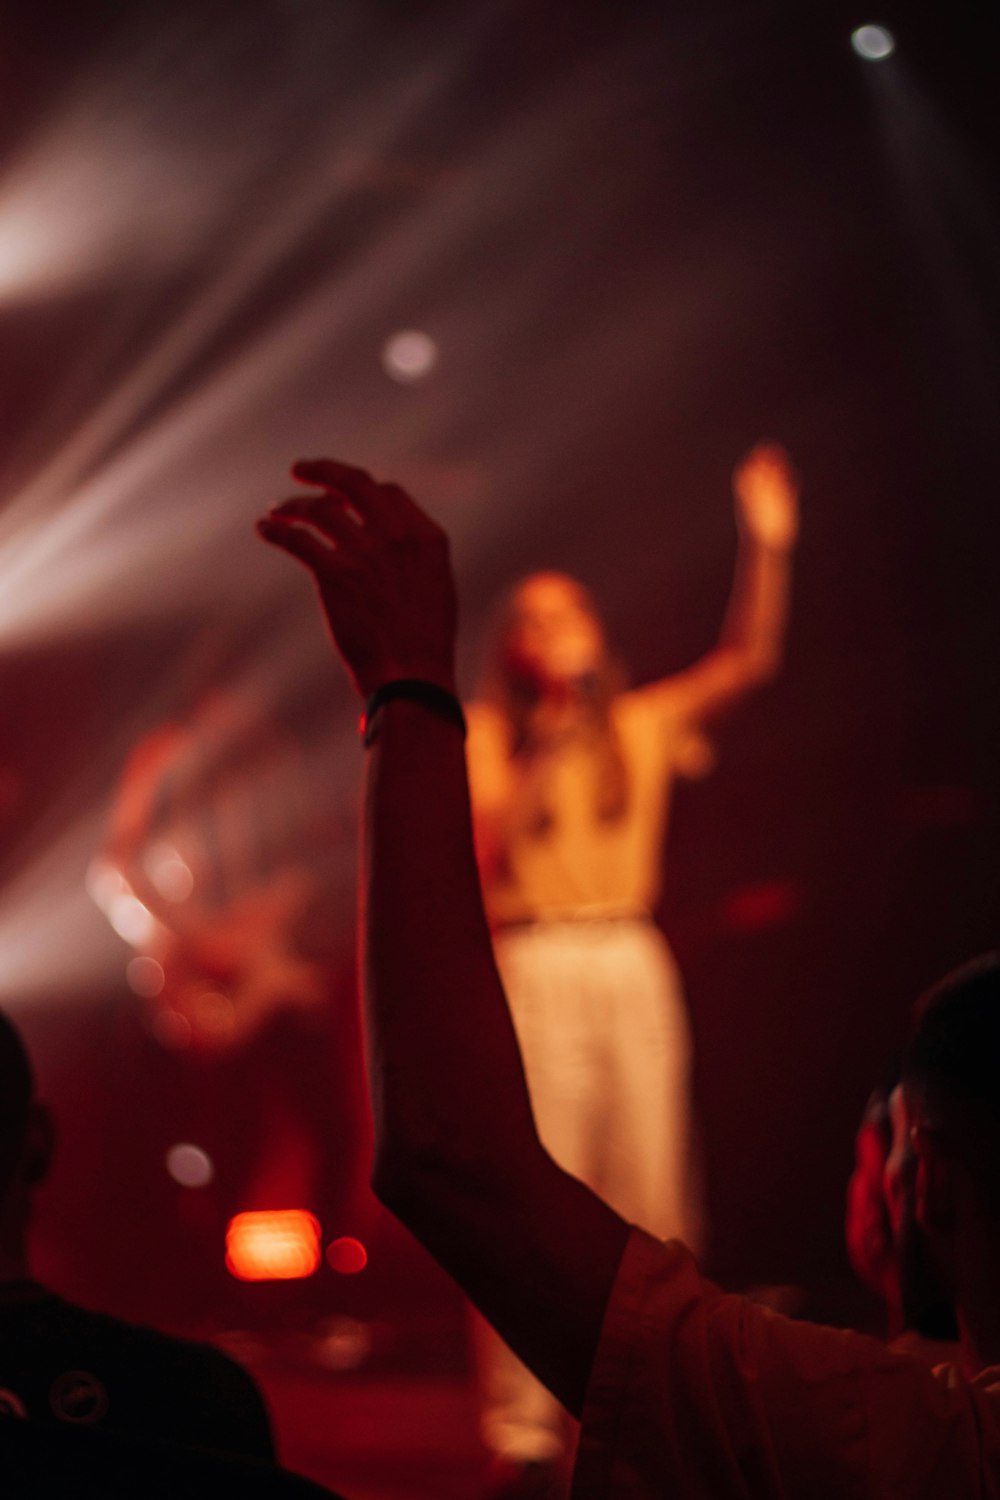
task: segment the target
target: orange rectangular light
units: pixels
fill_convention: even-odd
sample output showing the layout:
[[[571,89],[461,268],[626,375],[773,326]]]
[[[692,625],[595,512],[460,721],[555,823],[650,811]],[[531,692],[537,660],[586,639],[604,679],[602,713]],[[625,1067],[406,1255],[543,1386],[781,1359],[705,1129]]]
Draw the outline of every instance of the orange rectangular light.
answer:
[[[246,1212],[235,1215],[229,1222],[226,1235],[226,1265],[232,1275],[240,1280],[254,1281],[304,1278],[314,1274],[321,1265],[320,1225],[315,1216],[304,1210],[283,1210]]]

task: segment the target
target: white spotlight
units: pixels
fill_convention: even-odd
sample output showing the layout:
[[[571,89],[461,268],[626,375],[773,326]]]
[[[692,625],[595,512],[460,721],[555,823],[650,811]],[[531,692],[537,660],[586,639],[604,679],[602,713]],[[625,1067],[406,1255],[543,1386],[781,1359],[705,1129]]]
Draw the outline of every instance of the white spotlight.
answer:
[[[382,363],[387,375],[402,383],[411,383],[427,375],[437,363],[438,351],[436,343],[429,335],[419,330],[410,329],[398,332],[390,337],[385,343],[382,350]]]
[[[138,898],[126,892],[115,897],[110,904],[107,913],[111,926],[121,938],[132,946],[138,948],[147,945],[153,938],[156,932],[156,921],[152,914]]]
[[[895,49],[895,39],[884,26],[872,24],[867,24],[858,28],[852,33],[851,40],[852,47],[859,56],[869,61],[883,60],[892,54]]]

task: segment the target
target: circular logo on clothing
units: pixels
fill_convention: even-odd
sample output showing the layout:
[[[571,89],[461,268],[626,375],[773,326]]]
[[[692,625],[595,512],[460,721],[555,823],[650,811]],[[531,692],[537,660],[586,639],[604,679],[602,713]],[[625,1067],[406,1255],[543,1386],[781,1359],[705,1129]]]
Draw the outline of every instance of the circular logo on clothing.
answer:
[[[88,1371],[73,1370],[61,1374],[53,1384],[50,1391],[50,1405],[56,1417],[67,1422],[84,1425],[98,1422],[107,1412],[109,1401],[107,1392],[101,1381]]]
[[[23,1402],[17,1394],[9,1389],[0,1387],[0,1418],[11,1417],[26,1420],[28,1414]]]

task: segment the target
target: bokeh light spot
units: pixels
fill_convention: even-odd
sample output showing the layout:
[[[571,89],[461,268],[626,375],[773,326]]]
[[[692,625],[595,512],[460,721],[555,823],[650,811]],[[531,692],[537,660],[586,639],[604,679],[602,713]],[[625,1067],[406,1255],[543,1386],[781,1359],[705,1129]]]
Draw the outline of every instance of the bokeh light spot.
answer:
[[[411,329],[398,332],[390,337],[383,346],[382,355],[383,368],[390,377],[402,383],[410,383],[418,380],[429,374],[436,364],[438,357],[438,348],[434,340],[427,334],[419,330]]]
[[[176,903],[185,901],[192,893],[194,886],[194,878],[190,869],[175,849],[164,843],[157,843],[149,851],[144,861],[147,874],[158,892],[166,900]]]
[[[368,1257],[365,1246],[357,1239],[350,1237],[339,1237],[329,1244],[326,1254],[327,1262],[331,1269],[340,1274],[351,1275],[359,1273],[367,1267]]]
[[[165,973],[160,963],[152,957],[139,955],[131,959],[126,968],[126,978],[129,986],[135,994],[143,998],[153,999],[162,992],[165,984]]]
[[[867,24],[858,28],[852,33],[851,40],[852,47],[859,56],[868,61],[883,60],[892,54],[895,49],[895,40],[891,33],[883,26],[874,24]]]
[[[373,1343],[372,1334],[368,1326],[359,1320],[344,1316],[336,1316],[326,1321],[318,1330],[319,1336],[313,1346],[313,1357],[326,1368],[338,1372],[346,1372],[358,1369],[371,1354]]]
[[[189,1188],[199,1188],[208,1185],[214,1177],[214,1168],[211,1159],[203,1149],[191,1143],[177,1143],[167,1151],[165,1160],[168,1173],[180,1185]]]

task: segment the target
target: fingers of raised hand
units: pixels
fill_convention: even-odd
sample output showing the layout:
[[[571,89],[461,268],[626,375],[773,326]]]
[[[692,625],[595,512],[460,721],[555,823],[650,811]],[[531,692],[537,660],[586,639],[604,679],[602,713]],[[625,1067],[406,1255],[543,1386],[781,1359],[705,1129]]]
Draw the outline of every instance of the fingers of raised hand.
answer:
[[[274,508],[258,524],[258,533],[266,540],[302,561],[319,580],[341,577],[360,570],[365,544],[360,540],[360,526],[348,516],[334,512],[320,513],[315,503],[304,497]]]
[[[378,483],[364,470],[329,459],[299,460],[292,468],[293,477],[304,483],[320,486],[341,497],[367,526],[384,535],[396,537],[408,534],[429,534],[439,529],[399,485],[392,483]]]
[[[273,508],[268,515],[274,520],[312,529],[339,551],[352,554],[366,543],[368,529],[352,503],[338,494],[330,492],[316,496],[294,496]]]
[[[737,465],[734,474],[734,487],[742,499],[751,500],[760,492],[793,494],[798,490],[798,479],[789,454],[781,445],[774,443],[760,443]]]
[[[314,531],[303,526],[294,524],[290,518],[284,518],[275,513],[271,513],[257,522],[257,530],[263,539],[300,560],[315,573],[327,567],[333,555],[332,547]]]

